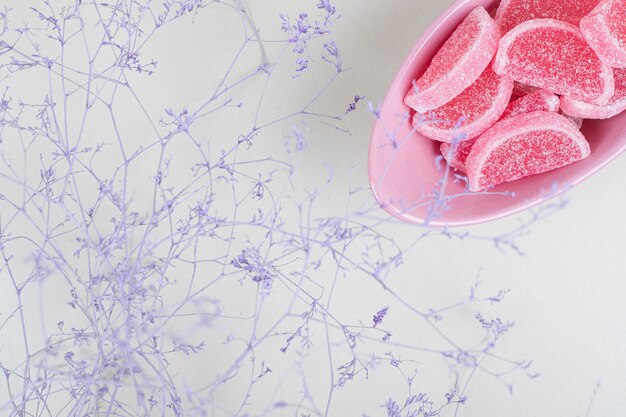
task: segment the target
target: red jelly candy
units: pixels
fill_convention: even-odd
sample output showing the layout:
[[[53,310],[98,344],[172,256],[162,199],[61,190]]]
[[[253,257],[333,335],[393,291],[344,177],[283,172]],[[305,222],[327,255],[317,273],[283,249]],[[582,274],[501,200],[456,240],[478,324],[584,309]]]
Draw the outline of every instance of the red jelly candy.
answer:
[[[512,117],[519,114],[528,113],[534,111],[544,111],[555,112],[559,110],[559,97],[547,90],[539,90],[534,93],[523,96],[510,103],[502,115],[501,119]]]
[[[429,138],[445,142],[469,140],[481,134],[498,120],[505,109],[510,99],[513,86],[513,81],[507,76],[501,77],[494,73],[489,66],[478,79],[469,87],[448,103],[425,114],[416,113],[413,119],[413,125],[416,130]]]
[[[495,21],[500,25],[503,35],[522,22],[534,19],[546,18],[560,20],[578,26],[581,19],[592,11],[598,4],[600,0],[502,0],[496,14]]]
[[[540,90],[540,88],[531,86],[529,85],[518,82],[516,82],[515,81],[512,95],[516,97],[522,97],[526,95],[531,94],[539,90]]]
[[[609,101],[609,103],[603,106],[599,106],[580,101],[564,96],[561,97],[561,109],[567,115],[579,118],[596,119],[605,119],[610,118],[626,110],[626,69],[615,68],[613,71],[615,82],[615,93]]]
[[[556,112],[559,108],[559,97],[546,90],[540,90],[536,92],[525,96],[510,103],[505,111],[501,116],[501,120],[515,116],[519,114],[540,111]],[[456,143],[455,144],[443,143],[440,148],[442,154],[450,166],[454,168],[462,171],[466,170],[465,166],[466,160],[476,139]]]
[[[612,67],[617,68],[626,68],[626,1],[622,0],[604,0],[587,16],[582,19],[580,23],[580,27],[584,36],[587,41],[600,57]]]
[[[449,102],[475,82],[489,64],[496,52],[500,36],[500,31],[498,26],[483,7],[477,7],[469,14],[435,55],[425,73],[414,84],[405,97],[405,103],[417,111],[422,113],[439,107]]]
[[[598,57],[594,51],[586,42],[578,28],[567,23],[551,19],[538,19],[524,22],[517,26],[503,37],[493,65],[495,72],[501,75],[509,75],[516,81],[546,89],[560,95],[566,95],[576,99],[600,105],[607,104],[614,92],[614,81],[611,68]]]
[[[466,161],[467,173],[470,191],[479,191],[494,185],[518,179],[523,177],[548,171],[567,165],[587,157],[590,153],[589,145],[584,137],[571,121],[555,112],[536,111],[515,116],[498,122],[476,140]]]
[[[584,122],[584,119],[582,118],[570,116],[566,114],[561,111],[559,111],[559,114],[563,115],[565,117],[573,123],[576,128],[580,130],[581,129]]]
[[[451,167],[457,170],[465,172],[466,168],[465,166],[467,158],[476,139],[465,141],[454,144],[448,143],[441,143],[440,150],[444,158]]]

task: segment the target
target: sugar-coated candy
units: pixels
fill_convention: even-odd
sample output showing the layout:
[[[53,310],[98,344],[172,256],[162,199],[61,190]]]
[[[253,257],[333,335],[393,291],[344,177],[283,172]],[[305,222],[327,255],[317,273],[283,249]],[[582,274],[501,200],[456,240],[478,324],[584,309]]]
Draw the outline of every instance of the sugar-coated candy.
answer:
[[[491,186],[559,168],[585,158],[590,154],[590,147],[584,137],[571,121],[555,112],[536,111],[519,115],[499,121],[476,140],[467,158],[466,167],[470,191],[482,191]]]
[[[531,86],[523,83],[518,82],[514,82],[514,86],[512,95],[515,97],[522,97],[526,95],[531,94],[539,90],[540,90],[540,88]]]
[[[592,11],[598,4],[600,0],[502,0],[497,10],[495,17],[496,22],[500,25],[503,35],[522,22],[534,19],[547,18],[563,21],[578,26],[581,19]]]
[[[605,119],[610,118],[626,110],[626,68],[614,68],[613,71],[615,83],[615,92],[609,103],[603,106],[599,106],[570,98],[566,96],[562,96],[560,106],[563,112],[570,116],[579,118],[596,119]]]
[[[555,112],[559,110],[559,97],[546,90],[538,90],[536,92],[517,99],[510,103],[502,115],[500,120],[515,116],[519,114],[537,111],[544,111]],[[473,139],[453,144],[449,143],[442,143],[440,150],[442,154],[450,166],[458,170],[465,171],[465,165],[467,157],[476,139]]]
[[[562,110],[558,112],[572,122],[576,128],[580,130],[581,129],[584,122],[584,120],[583,118],[571,116],[564,113],[563,114]]]
[[[442,143],[440,147],[441,154],[450,166],[456,170],[464,172],[466,171],[465,163],[467,158],[476,139],[455,143]]]
[[[580,23],[580,28],[586,40],[599,56],[612,67],[617,68],[626,68],[626,0],[604,0],[587,16],[582,19]]]
[[[510,76],[516,81],[549,90],[556,94],[569,96],[575,99],[601,105],[607,104],[614,92],[614,80],[611,68],[599,58],[592,48],[587,44],[579,28],[567,23],[551,19],[537,19],[521,23],[502,37],[493,66],[496,73]]]
[[[425,136],[439,141],[446,142],[469,140],[479,135],[497,121],[506,108],[511,96],[513,81],[507,76],[499,76],[488,66],[477,80],[459,95],[444,105],[428,112],[426,114],[416,113],[413,119],[413,125],[416,130]]]
[[[528,113],[534,111],[548,111],[555,112],[559,110],[559,97],[547,90],[539,90],[534,93],[523,96],[510,103],[505,110],[501,117],[503,119],[524,113]]]
[[[405,103],[412,108],[421,113],[440,107],[449,102],[475,82],[490,63],[497,49],[500,36],[500,31],[498,26],[483,7],[476,7],[457,28],[437,53],[424,73],[409,90],[405,97]]]

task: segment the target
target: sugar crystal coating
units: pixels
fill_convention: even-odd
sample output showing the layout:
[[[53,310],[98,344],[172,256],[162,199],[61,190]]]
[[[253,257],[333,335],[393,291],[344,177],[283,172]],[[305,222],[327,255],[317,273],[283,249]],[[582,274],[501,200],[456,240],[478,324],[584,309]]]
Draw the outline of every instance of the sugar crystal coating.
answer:
[[[626,68],[614,68],[613,72],[615,83],[615,92],[609,103],[603,106],[599,106],[570,98],[566,96],[562,96],[560,105],[563,112],[571,117],[594,119],[605,119],[610,118],[626,110]]]
[[[465,172],[466,170],[465,164],[467,158],[476,139],[455,143],[441,143],[440,150],[444,158],[452,168]]]
[[[469,87],[448,103],[425,114],[416,113],[413,119],[413,125],[416,130],[429,138],[445,142],[451,142],[457,140],[469,140],[479,135],[497,121],[506,107],[510,99],[513,86],[513,81],[507,76],[501,77],[494,73],[491,67],[487,67],[479,78]]]
[[[580,23],[581,30],[586,40],[595,51],[601,59],[605,61],[609,66],[616,68],[626,68],[626,1],[622,0],[604,0],[587,16],[582,19]]]
[[[600,105],[606,104],[614,93],[614,81],[611,68],[599,58],[592,48],[586,43],[580,30],[576,27],[566,23],[551,19],[537,19],[521,23],[502,38],[493,66],[496,73],[510,76],[516,81],[549,90],[555,93]]]
[[[562,167],[587,157],[590,153],[589,145],[578,129],[565,117],[553,112],[536,111],[515,116],[498,122],[476,140],[467,158],[466,165],[470,191],[479,191],[494,185],[515,180],[527,176],[545,172]]]
[[[566,114],[561,111],[559,111],[559,114],[563,115],[565,117],[573,123],[576,128],[580,130],[581,129],[584,122],[584,120],[583,118],[571,116]]]
[[[539,90],[533,93],[523,96],[514,101],[509,104],[502,115],[501,119],[512,117],[519,114],[528,113],[534,111],[545,111],[554,112],[558,111],[560,102],[559,101],[559,97],[547,90]]]
[[[510,103],[502,115],[500,120],[512,117],[521,114],[536,111],[541,111],[556,112],[559,108],[559,97],[546,90],[538,90],[536,92],[517,99]],[[440,151],[450,166],[454,168],[465,172],[465,166],[466,160],[476,139],[472,139],[454,144],[444,143],[440,146]]]
[[[529,20],[546,18],[563,21],[571,24],[577,26],[582,18],[591,12],[598,4],[600,0],[502,0],[498,8],[495,18],[496,22],[500,25],[503,35],[521,23]]]
[[[408,91],[405,97],[405,103],[419,112],[425,112],[439,107],[449,102],[476,81],[491,61],[497,49],[500,36],[500,31],[498,26],[483,7],[476,7],[457,28],[436,54],[425,72]]]
[[[539,90],[540,90],[540,88],[531,86],[526,84],[522,83],[516,81],[514,84],[514,87],[512,95],[516,97],[522,97],[526,95],[531,94]]]
[[[626,48],[626,2],[623,0],[612,0],[609,12],[607,18],[607,23],[611,32],[616,38],[622,48]]]

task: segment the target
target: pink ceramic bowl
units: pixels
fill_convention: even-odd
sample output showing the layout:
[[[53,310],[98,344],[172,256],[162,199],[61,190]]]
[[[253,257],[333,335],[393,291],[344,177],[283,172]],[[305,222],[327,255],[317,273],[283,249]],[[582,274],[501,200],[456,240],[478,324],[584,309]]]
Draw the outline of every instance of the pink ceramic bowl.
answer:
[[[459,226],[475,224],[496,219],[516,213],[552,198],[587,178],[625,150],[626,146],[626,112],[607,120],[585,120],[582,130],[591,147],[591,156],[575,164],[547,173],[532,176],[494,187],[489,193],[476,194],[466,193],[464,182],[454,182],[454,171],[445,172],[445,161],[436,164],[440,144],[413,131],[410,122],[411,111],[403,102],[404,95],[412,85],[412,81],[424,72],[436,52],[458,25],[474,7],[481,5],[490,11],[496,7],[500,0],[458,0],[438,18],[417,42],[398,72],[381,107],[372,135],[369,152],[369,180],[376,199],[383,208],[394,217],[407,222],[432,226]],[[445,207],[437,206],[432,202],[445,200]],[[443,197],[434,198],[436,192],[441,191]]]

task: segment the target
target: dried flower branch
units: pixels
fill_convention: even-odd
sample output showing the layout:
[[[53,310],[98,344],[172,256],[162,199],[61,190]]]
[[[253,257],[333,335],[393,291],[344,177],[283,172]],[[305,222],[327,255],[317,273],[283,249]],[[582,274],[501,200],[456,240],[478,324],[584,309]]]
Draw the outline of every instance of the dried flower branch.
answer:
[[[537,211],[516,229],[496,237],[476,236],[464,231],[417,229],[408,243],[396,240],[398,224],[375,205],[367,189],[348,183],[344,196],[333,195],[335,203],[345,205],[341,213],[322,214],[323,199],[337,180],[330,170],[317,189],[305,191],[296,182],[309,140],[305,122],[320,121],[334,131],[346,131],[344,119],[358,109],[365,98],[356,94],[344,110],[316,113],[311,108],[347,70],[332,30],[341,15],[329,0],[313,2],[295,18],[283,14],[276,18],[285,38],[266,44],[242,0],[131,0],[56,2],[41,0],[30,11],[23,25],[8,7],[0,13],[0,78],[5,86],[0,103],[0,350],[0,412],[10,416],[219,416],[270,415],[278,409],[300,416],[330,416],[345,386],[383,372],[409,390],[405,400],[395,401],[399,392],[380,392],[377,400],[389,417],[437,416],[454,407],[455,415],[467,400],[466,389],[475,373],[487,373],[509,387],[514,373],[535,377],[529,363],[496,355],[496,343],[513,324],[477,312],[479,344],[455,336],[441,326],[448,316],[469,305],[486,309],[502,300],[508,290],[484,296],[475,284],[467,298],[447,306],[420,306],[396,289],[396,275],[407,273],[402,264],[428,237],[491,243],[499,249],[520,252],[517,242],[531,224],[558,207],[553,205]],[[223,75],[202,92],[202,98],[181,104],[150,101],[148,92],[166,87],[155,81],[165,66],[149,47],[161,36],[184,31],[200,19],[234,17],[242,41]],[[333,73],[301,107],[267,119],[268,93],[282,66],[290,68],[288,80],[311,69],[314,60],[332,65]],[[364,313],[339,314],[345,295],[340,288],[348,280],[376,288],[376,301],[354,299],[354,306],[367,305]],[[419,378],[420,360],[441,360],[442,372],[452,374],[452,388],[430,391]],[[403,315],[421,324],[445,349],[419,343],[394,315]],[[442,173],[441,189],[429,191],[420,204],[431,204],[434,217],[454,196],[444,194],[447,171]],[[252,99],[241,91],[256,84],[264,85]],[[230,116],[238,120],[225,131],[219,121]],[[325,387],[312,375],[311,366],[324,375]],[[403,142],[390,133],[390,144],[399,149]]]

